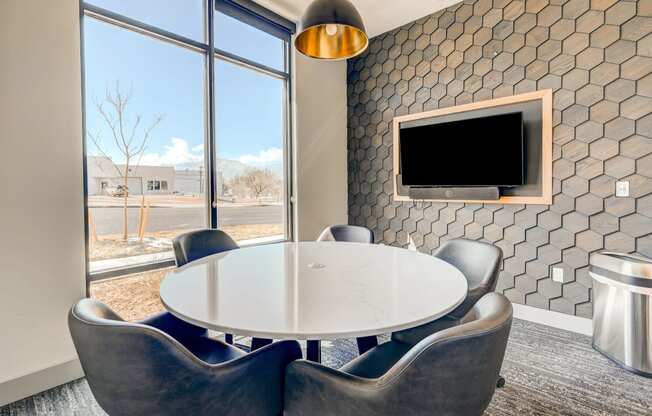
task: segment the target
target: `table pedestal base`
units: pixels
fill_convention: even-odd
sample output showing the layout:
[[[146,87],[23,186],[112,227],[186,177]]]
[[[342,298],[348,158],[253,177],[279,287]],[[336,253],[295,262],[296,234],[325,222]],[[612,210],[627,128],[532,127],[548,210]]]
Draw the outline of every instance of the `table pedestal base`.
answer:
[[[259,349],[268,345],[272,344],[273,340],[271,339],[259,338],[253,337],[251,343],[251,352],[255,351]]]
[[[321,345],[319,340],[307,340],[307,351],[306,355],[306,359],[314,362],[321,363]]]
[[[378,345],[378,341],[376,336],[369,336],[365,337],[360,337],[356,339],[359,352],[360,355],[364,354],[364,353]]]

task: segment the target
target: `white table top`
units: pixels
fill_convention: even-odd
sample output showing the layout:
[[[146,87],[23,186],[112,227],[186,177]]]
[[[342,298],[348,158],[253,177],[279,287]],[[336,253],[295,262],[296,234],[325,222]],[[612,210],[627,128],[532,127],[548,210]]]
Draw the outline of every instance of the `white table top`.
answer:
[[[211,256],[191,263],[168,274],[162,282],[160,293],[162,302],[171,313],[184,320],[203,327],[223,332],[263,338],[313,340],[358,337],[382,334],[417,326],[445,315],[459,305],[467,295],[467,283],[462,273],[451,265],[432,256],[388,246],[352,243],[322,242],[272,244],[243,248]]]

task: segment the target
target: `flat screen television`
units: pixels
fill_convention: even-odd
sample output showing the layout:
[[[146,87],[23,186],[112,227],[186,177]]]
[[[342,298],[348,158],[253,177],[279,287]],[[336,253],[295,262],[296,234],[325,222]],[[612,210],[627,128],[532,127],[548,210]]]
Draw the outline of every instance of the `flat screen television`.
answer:
[[[400,168],[403,185],[417,187],[478,187],[482,186],[501,187],[510,187],[524,185],[524,151],[523,116],[521,112],[508,113],[405,128],[400,129],[399,137],[400,153]]]

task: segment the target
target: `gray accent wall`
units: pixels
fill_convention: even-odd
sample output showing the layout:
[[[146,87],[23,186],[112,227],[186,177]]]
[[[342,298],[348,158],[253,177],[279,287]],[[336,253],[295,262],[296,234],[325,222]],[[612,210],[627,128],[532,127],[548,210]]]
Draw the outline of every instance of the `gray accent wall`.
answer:
[[[370,227],[379,243],[407,247],[409,236],[420,251],[431,254],[446,240],[461,237],[491,242],[502,248],[505,259],[497,288],[514,302],[584,317],[592,317],[591,280],[588,271],[589,254],[603,249],[652,255],[652,0],[480,0],[463,2],[372,39],[368,51],[348,63],[348,190],[350,223]],[[397,116],[548,88],[554,89],[553,206],[443,203],[402,203],[393,201],[392,118]],[[615,181],[630,181],[631,198],[615,198]],[[551,280],[552,267],[564,268],[565,282],[561,284]]]

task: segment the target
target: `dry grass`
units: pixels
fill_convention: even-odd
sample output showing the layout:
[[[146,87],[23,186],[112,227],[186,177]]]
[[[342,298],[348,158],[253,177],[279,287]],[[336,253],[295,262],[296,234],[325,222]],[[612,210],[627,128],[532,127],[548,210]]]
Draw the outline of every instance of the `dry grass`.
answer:
[[[177,236],[190,230],[172,230],[151,233],[147,233],[142,241],[136,237],[131,237],[125,242],[120,234],[100,236],[99,240],[94,243],[91,239],[90,250],[90,260],[94,261],[134,256],[138,255],[164,252],[172,250],[172,239]],[[227,226],[220,228],[237,241],[269,236],[283,234],[283,224],[251,224],[246,225]]]
[[[167,268],[154,271],[129,275],[123,277],[97,282],[91,284],[90,293],[92,298],[97,299],[105,303],[109,306],[124,319],[128,321],[133,321],[140,320],[159,312],[165,310],[159,298],[159,291],[161,282],[165,276],[173,268]]]
[[[90,291],[91,297],[100,300],[108,305],[125,320],[130,321],[140,320],[164,310],[159,297],[160,284],[165,276],[172,268],[168,268],[147,272],[127,275],[112,279],[92,283]],[[141,254],[168,251],[172,249],[171,240],[177,235],[185,231],[169,231],[156,233],[156,245],[147,240],[141,243],[138,239],[126,242],[122,241],[119,235],[110,239],[105,237],[96,245],[92,246],[92,260],[98,260],[102,258],[113,258]],[[221,228],[238,241],[259,237],[283,234],[283,228],[281,224],[264,224],[260,225],[241,225]],[[166,240],[170,243],[164,247],[161,242]]]
[[[198,196],[167,194],[163,194],[161,195],[146,195],[146,201],[152,206],[166,206],[175,205],[186,206],[191,205],[200,207],[205,205],[205,198]],[[103,195],[92,195],[88,197],[89,207],[120,207],[124,206],[124,197],[114,197]],[[132,195],[127,198],[127,204],[131,207],[140,207],[142,202],[142,195]]]
[[[155,235],[145,236],[142,241],[136,237],[131,237],[126,241],[123,240],[121,235],[110,235],[102,236],[96,243],[91,240],[90,247],[90,261],[96,261],[110,259],[129,257],[138,255],[165,252],[172,250],[172,239],[159,236],[160,233],[151,233]]]

